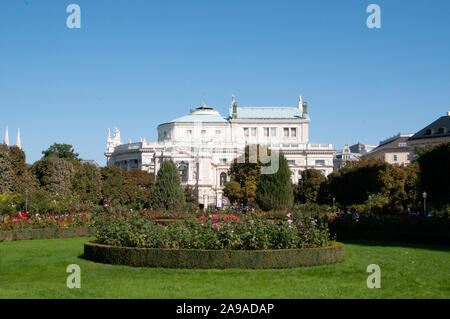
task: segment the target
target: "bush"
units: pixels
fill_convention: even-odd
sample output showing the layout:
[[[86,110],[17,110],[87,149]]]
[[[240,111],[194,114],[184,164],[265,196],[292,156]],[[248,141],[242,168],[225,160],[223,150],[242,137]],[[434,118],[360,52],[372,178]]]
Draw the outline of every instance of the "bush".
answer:
[[[96,220],[97,238],[99,243],[116,246],[150,248],[222,249],[239,250],[250,250],[325,247],[329,241],[329,231],[327,225],[311,217],[300,217],[294,218],[288,215],[286,219],[277,223],[256,216],[252,216],[240,218],[234,215],[213,215],[209,217],[203,216],[196,220],[186,220],[171,223],[165,226],[159,224],[146,214],[134,212],[129,212],[125,214],[109,214],[103,218]]]

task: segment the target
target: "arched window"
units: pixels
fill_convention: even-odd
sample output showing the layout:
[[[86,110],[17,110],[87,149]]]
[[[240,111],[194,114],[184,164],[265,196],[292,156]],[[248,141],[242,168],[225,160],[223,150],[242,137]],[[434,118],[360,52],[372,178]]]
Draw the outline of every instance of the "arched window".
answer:
[[[183,162],[179,164],[178,168],[181,179],[181,182],[187,182],[188,180],[188,164],[187,164]]]
[[[224,172],[223,171],[220,175],[220,186],[225,186],[227,182],[227,174]]]

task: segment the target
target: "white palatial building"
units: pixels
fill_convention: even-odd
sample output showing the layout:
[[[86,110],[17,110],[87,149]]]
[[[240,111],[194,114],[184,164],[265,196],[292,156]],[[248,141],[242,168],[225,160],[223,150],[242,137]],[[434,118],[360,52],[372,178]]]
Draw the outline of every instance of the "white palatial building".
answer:
[[[307,104],[300,99],[297,107],[238,107],[233,95],[229,116],[224,117],[216,110],[204,104],[193,110],[189,114],[158,126],[158,141],[149,142],[144,139],[136,143],[121,143],[120,130],[116,129],[112,138],[108,128],[107,152],[105,153],[108,166],[115,166],[125,170],[143,169],[156,175],[163,159],[172,159],[178,167],[182,184],[191,186],[195,189],[200,205],[223,207],[227,202],[223,195],[223,188],[229,179],[228,170],[231,162],[243,153],[245,146],[257,144],[269,146],[271,150],[281,150],[289,163],[292,173],[292,181],[297,184],[303,170],[310,168],[318,169],[326,176],[333,171],[333,152],[332,144],[309,143],[309,126],[310,120],[307,110]]]

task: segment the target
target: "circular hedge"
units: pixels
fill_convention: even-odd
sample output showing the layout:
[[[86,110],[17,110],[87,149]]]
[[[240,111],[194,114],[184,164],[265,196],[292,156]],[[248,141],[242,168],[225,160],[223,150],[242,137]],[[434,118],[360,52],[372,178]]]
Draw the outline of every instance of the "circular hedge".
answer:
[[[336,242],[331,243],[328,247],[318,248],[292,249],[266,250],[215,250],[181,249],[145,248],[125,247],[119,247],[96,243],[95,241],[85,242],[84,249],[84,257],[89,260],[104,263],[143,267],[185,268],[208,269],[239,268],[264,269],[283,268],[288,268],[304,266],[311,266],[336,263],[344,261],[345,248],[344,244]]]

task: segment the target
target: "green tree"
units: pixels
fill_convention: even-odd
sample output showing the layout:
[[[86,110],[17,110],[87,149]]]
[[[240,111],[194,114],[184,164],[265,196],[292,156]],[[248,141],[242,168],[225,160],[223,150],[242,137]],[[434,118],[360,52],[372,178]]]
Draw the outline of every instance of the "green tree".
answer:
[[[32,172],[34,173],[40,184],[40,187],[46,191],[50,191],[59,195],[69,195],[72,189],[72,180],[74,173],[74,167],[71,161],[68,161],[61,158],[55,157],[45,157],[40,160],[34,163],[32,167]]]
[[[281,209],[290,208],[293,203],[293,192],[291,180],[291,175],[292,173],[289,167],[288,163],[283,154],[279,151],[279,166],[277,171],[273,174],[260,174],[259,180],[256,191],[256,199],[260,208],[264,210]]]
[[[155,181],[154,174],[141,170],[123,171],[123,175],[125,191],[128,196],[128,205],[129,205],[137,209],[150,207],[151,193],[154,187]]]
[[[26,159],[25,154],[18,146],[14,146],[9,148],[12,167],[14,174],[13,183],[12,187],[14,192],[24,194],[27,189],[31,193],[39,187],[39,182],[31,171],[31,166],[26,163]]]
[[[82,163],[78,161],[71,161],[74,168],[74,172],[71,183],[72,189],[72,194],[79,197],[81,202],[89,202],[95,204],[99,204],[101,200],[102,196],[102,184],[100,168],[93,164],[87,163]]]
[[[440,209],[450,206],[450,142],[447,143],[443,143],[436,146],[421,153],[418,159],[418,163],[420,168],[419,182],[422,191],[424,191],[428,194],[427,199],[431,206]]]
[[[121,169],[117,167],[101,167],[102,193],[102,204],[108,206],[115,207],[127,204],[127,196],[125,192],[124,182]]]
[[[6,144],[0,144],[0,193],[12,191],[14,182],[14,171],[11,159],[9,148]]]
[[[317,203],[321,202],[321,194],[325,187],[327,179],[319,170],[313,169],[307,169],[302,172],[302,177],[297,186],[296,185],[295,198],[296,202],[303,203]]]
[[[244,153],[239,159],[235,159],[231,164],[229,171],[230,180],[224,188],[224,195],[229,199],[231,203],[238,203],[242,205],[251,205],[256,202],[256,191],[261,171],[262,164],[260,158],[260,154],[270,154],[270,150],[261,145],[252,145],[252,150],[254,149],[257,157],[250,159],[250,146],[246,146]]]
[[[170,160],[164,160],[161,164],[161,166],[157,174],[156,182],[152,196],[151,203],[153,208],[162,209],[168,209],[166,210],[182,208],[185,203],[185,199],[184,190],[180,183],[180,178],[178,170],[174,162]]]
[[[78,159],[79,154],[75,152],[73,146],[68,144],[64,144],[54,143],[54,144],[50,146],[47,150],[42,151],[43,156],[44,158],[49,157],[56,157],[69,160],[73,160]]]

